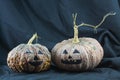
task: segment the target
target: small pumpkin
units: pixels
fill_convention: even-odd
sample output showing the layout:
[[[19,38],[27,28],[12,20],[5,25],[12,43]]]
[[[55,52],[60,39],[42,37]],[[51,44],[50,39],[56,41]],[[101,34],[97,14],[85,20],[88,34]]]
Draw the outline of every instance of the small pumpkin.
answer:
[[[33,40],[38,37],[37,34],[34,34],[30,40],[29,40],[27,44],[21,44],[16,47],[9,52],[8,55],[7,59],[7,63],[10,69],[11,68],[13,71],[18,72],[38,72],[42,71],[47,70],[49,69],[51,60],[51,56],[50,53],[46,47],[37,43],[36,44],[32,44]]]
[[[103,57],[104,52],[102,47],[98,41],[96,39],[87,37],[78,38],[78,27],[82,26],[86,26],[93,27],[96,31],[96,27],[97,29],[103,22],[106,18],[107,16],[111,15],[115,15],[115,13],[109,13],[104,16],[102,21],[97,25],[96,26],[88,24],[83,23],[79,25],[76,25],[76,20],[77,14],[73,15],[74,22],[73,20],[74,28],[74,38],[69,39],[67,40],[63,40],[63,41],[56,44],[53,48],[51,52],[52,52],[52,60],[53,62],[58,68],[69,71],[83,71],[92,69],[98,65],[101,61]]]

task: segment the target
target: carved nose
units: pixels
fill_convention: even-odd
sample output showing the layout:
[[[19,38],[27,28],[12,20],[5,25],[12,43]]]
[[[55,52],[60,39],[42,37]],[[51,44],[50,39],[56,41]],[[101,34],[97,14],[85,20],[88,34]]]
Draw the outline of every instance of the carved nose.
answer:
[[[69,55],[69,57],[67,58],[71,59],[73,57]]]
[[[34,60],[39,60],[37,56],[36,57],[35,55]]]

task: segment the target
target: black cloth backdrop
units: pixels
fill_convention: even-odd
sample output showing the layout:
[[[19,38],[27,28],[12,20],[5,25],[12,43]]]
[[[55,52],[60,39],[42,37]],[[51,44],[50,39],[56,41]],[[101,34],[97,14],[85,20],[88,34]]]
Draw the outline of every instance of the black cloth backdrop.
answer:
[[[120,5],[120,0],[0,0],[0,80],[89,80],[120,80],[120,21],[120,8],[119,3]],[[38,43],[39,43],[46,46],[51,51],[55,44],[63,40],[74,37],[73,36],[73,24],[72,13],[78,13],[77,22],[78,25],[82,22],[87,23],[94,25],[98,24],[106,13],[113,11],[116,12],[116,16],[109,16],[105,21],[97,30],[97,34],[95,34],[93,29],[89,27],[83,27],[79,28],[79,37],[91,37],[95,38],[100,42],[104,49],[104,57],[102,61],[99,65],[98,67],[91,71],[72,73],[74,72],[68,72],[57,69],[55,66],[51,66],[51,70],[44,72],[31,74],[23,73],[16,73],[11,71],[6,64],[6,60],[8,52],[13,48],[20,44],[21,43],[27,43],[27,42],[32,35],[33,35],[36,31],[40,37],[39,41],[38,39]]]

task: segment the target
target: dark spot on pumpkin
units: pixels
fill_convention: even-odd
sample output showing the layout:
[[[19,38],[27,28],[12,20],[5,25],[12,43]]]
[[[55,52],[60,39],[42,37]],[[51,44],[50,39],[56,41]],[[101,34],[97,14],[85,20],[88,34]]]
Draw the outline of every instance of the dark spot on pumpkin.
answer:
[[[27,50],[26,53],[31,53],[31,51],[29,50]]]
[[[85,42],[81,41],[81,45],[84,45],[84,43]]]
[[[80,53],[76,48],[73,53]]]
[[[88,43],[91,44],[91,42]]]
[[[67,50],[65,50],[64,49],[63,54],[68,54]]]
[[[38,54],[43,54],[39,49]]]
[[[93,46],[93,49],[96,50],[96,48],[97,47]]]

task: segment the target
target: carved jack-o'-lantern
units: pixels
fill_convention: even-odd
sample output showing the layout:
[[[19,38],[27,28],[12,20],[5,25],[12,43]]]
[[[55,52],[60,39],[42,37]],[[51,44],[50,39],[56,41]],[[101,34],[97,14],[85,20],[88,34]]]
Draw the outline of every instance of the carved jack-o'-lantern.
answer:
[[[72,49],[74,50],[70,51],[66,49],[66,50],[63,51],[63,55],[62,53],[61,55],[63,59],[61,59],[61,63],[66,64],[80,64],[81,62],[81,58],[79,57],[80,53],[77,49]]]
[[[115,13],[108,13],[108,14],[104,16],[102,21],[97,25],[96,26],[88,24],[83,23],[79,25],[76,25],[76,18],[77,14],[75,15],[73,15],[74,21],[74,38],[66,40],[64,40],[61,42],[55,45],[53,49],[52,50],[52,59],[53,63],[55,63],[58,68],[70,71],[84,71],[89,69],[93,69],[95,67],[99,64],[103,57],[103,49],[102,47],[96,39],[92,38],[85,37],[79,38],[78,37],[78,27],[83,26],[88,26],[93,27],[96,31],[96,28],[100,26],[103,22],[107,16],[111,15],[115,15]]]
[[[42,45],[35,43],[37,44],[32,44],[32,42],[36,37],[37,39],[37,34],[34,34],[32,38],[29,40],[28,44],[21,44],[16,47],[9,52],[7,59],[8,66],[13,70],[17,72],[38,72],[46,70],[48,70],[50,66],[51,58],[50,53],[46,47]]]

